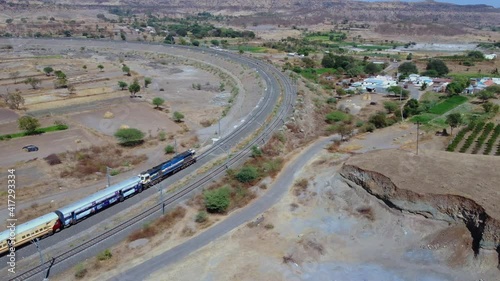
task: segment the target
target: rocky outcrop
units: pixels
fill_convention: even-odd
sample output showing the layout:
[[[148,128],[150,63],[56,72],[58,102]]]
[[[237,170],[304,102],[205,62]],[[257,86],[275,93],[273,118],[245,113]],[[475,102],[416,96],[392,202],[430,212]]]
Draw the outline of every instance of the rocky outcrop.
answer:
[[[476,255],[482,249],[496,250],[499,254],[500,261],[500,221],[490,216],[483,207],[470,198],[454,194],[419,193],[396,185],[390,177],[378,172],[361,168],[355,165],[351,165],[347,163],[341,169],[340,174],[345,178],[348,183],[357,185],[363,188],[369,193],[375,196],[384,202],[390,207],[409,212],[422,215],[428,218],[456,223],[464,223],[469,230],[473,239],[473,249]]]

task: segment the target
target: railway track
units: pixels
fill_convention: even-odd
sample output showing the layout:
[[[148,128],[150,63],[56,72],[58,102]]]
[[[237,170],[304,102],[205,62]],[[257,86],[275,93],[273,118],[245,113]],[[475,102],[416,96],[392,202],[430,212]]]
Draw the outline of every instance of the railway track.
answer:
[[[100,243],[129,228],[141,222],[150,218],[155,214],[161,212],[163,208],[171,206],[177,201],[183,198],[202,186],[225,173],[228,166],[234,166],[244,161],[251,153],[251,147],[265,143],[277,129],[284,125],[285,119],[292,110],[296,92],[295,88],[284,74],[273,66],[250,58],[230,53],[184,46],[175,46],[178,48],[188,49],[194,51],[202,51],[227,57],[237,62],[243,63],[256,69],[266,81],[269,88],[266,94],[256,110],[252,111],[243,124],[238,127],[225,137],[221,139],[199,156],[198,159],[202,159],[210,155],[223,146],[235,141],[240,135],[242,131],[255,124],[257,118],[262,115],[272,100],[272,94],[283,93],[282,100],[279,108],[272,119],[260,132],[257,136],[246,144],[245,147],[232,155],[221,165],[217,166],[199,178],[168,195],[163,201],[143,211],[139,214],[88,240],[75,246],[64,252],[59,254],[53,258],[53,266],[60,264],[88,249],[96,246]],[[34,277],[43,278],[42,274],[51,266],[52,260],[45,263],[25,271],[8,280],[28,280]],[[278,89],[272,88],[274,84],[278,84]],[[273,84],[273,80],[277,82]]]

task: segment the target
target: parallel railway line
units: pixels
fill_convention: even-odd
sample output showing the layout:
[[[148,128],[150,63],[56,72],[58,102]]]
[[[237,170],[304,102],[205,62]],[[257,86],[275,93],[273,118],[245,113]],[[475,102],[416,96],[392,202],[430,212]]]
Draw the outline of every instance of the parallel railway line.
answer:
[[[255,138],[247,143],[245,147],[230,157],[221,165],[214,168],[189,184],[182,187],[170,194],[161,202],[143,211],[139,214],[88,240],[54,257],[54,267],[86,250],[141,222],[150,218],[155,214],[160,212],[166,206],[170,206],[188,195],[215,178],[225,173],[227,166],[234,166],[247,159],[250,154],[252,146],[262,144],[271,137],[273,132],[280,128],[285,123],[285,119],[293,108],[296,90],[285,75],[273,66],[245,57],[229,53],[183,46],[176,46],[176,48],[182,48],[194,51],[202,51],[223,56],[228,57],[235,61],[246,64],[258,70],[268,85],[267,93],[259,104],[246,119],[246,121],[226,136],[218,141],[197,158],[200,159],[207,157],[221,147],[232,142],[236,145],[241,133],[250,126],[255,126],[258,117],[265,113],[269,106],[275,106],[271,104],[274,94],[283,92],[283,97],[279,108],[270,122],[260,132]],[[42,274],[49,268],[51,261],[47,262],[23,272],[11,278],[10,280],[27,280],[33,277],[42,277]],[[273,87],[273,80],[279,84],[276,90]]]

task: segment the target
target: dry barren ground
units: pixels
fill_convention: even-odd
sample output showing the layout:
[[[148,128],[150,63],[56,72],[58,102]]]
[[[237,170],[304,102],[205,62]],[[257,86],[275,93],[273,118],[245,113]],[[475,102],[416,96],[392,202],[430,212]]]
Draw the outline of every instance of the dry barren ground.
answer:
[[[289,194],[264,215],[264,220],[254,227],[242,226],[227,234],[180,262],[154,273],[149,280],[336,280],[472,280],[492,275],[473,262],[473,253],[470,247],[471,239],[466,228],[462,226],[451,226],[443,222],[427,220],[419,216],[405,215],[393,211],[363,191],[350,188],[335,175],[341,155],[323,154],[314,160],[296,176],[297,182],[302,182],[291,188]]]

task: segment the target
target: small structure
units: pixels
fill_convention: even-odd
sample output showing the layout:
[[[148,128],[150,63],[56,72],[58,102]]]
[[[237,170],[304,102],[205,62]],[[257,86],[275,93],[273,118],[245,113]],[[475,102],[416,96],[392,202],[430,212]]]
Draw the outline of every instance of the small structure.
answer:
[[[492,60],[497,58],[497,55],[495,54],[487,54],[489,55],[484,55],[484,58],[488,60]]]

